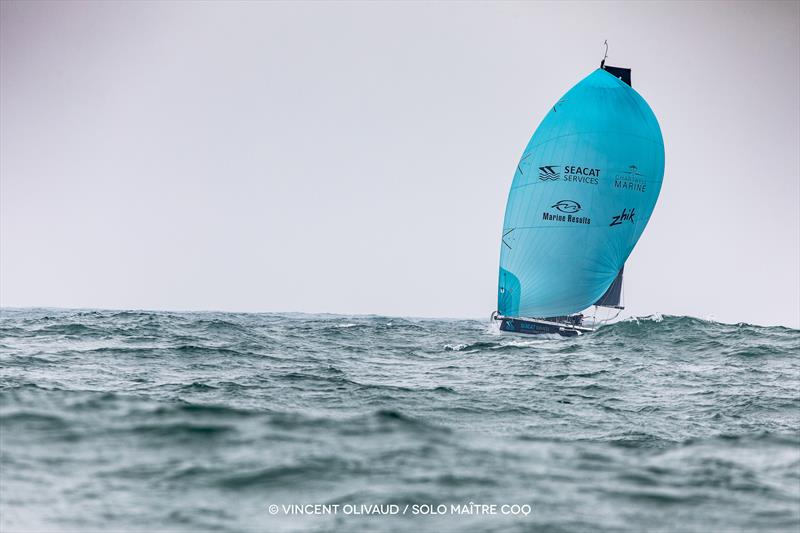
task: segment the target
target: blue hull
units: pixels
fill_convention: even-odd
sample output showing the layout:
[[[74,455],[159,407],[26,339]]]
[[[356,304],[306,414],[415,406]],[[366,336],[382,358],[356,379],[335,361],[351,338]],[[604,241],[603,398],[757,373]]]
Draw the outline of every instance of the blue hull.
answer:
[[[570,319],[568,322],[554,321],[551,319],[528,319],[508,317],[493,315],[493,319],[500,321],[500,327],[501,331],[527,334],[557,334],[566,337],[573,337],[584,333],[593,332],[592,328],[582,327],[582,316],[568,317],[558,317]]]

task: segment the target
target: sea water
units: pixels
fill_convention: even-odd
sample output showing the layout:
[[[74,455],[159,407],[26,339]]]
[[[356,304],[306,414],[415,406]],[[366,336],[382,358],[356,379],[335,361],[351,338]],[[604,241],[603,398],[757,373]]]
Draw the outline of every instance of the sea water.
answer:
[[[142,312],[3,309],[0,324],[0,531],[17,531],[632,531],[799,531],[800,520],[800,330],[670,316],[622,321],[577,338],[527,337],[500,333],[485,320],[437,320],[371,316]]]

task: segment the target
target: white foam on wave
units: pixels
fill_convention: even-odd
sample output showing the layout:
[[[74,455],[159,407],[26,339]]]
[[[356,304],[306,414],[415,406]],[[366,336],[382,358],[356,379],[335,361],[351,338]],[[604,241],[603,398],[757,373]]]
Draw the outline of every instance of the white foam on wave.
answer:
[[[447,344],[444,346],[444,350],[447,351],[460,351],[469,346],[468,344],[464,344],[458,343],[460,344]]]
[[[499,335],[502,333],[500,329],[500,322],[496,320],[490,320],[486,330],[486,333],[493,335]]]
[[[635,316],[631,316],[624,319],[619,322],[634,322],[638,324],[642,321],[651,321],[657,323],[661,323],[664,319],[664,315],[656,311],[656,313],[649,315],[641,317]]]

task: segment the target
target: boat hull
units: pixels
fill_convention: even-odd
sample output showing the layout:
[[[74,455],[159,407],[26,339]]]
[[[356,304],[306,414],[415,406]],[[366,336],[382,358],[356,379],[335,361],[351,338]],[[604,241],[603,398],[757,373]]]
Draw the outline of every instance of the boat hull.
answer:
[[[501,331],[534,335],[541,334],[555,334],[567,337],[572,337],[577,336],[583,333],[588,333],[595,330],[575,324],[553,322],[546,320],[499,316],[495,315],[493,318],[499,321]]]

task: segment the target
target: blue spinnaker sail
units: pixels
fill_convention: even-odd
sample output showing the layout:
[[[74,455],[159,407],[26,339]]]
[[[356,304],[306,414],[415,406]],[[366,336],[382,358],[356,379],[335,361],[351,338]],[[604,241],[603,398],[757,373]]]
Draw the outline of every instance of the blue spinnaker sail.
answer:
[[[577,84],[553,106],[535,132],[523,154],[516,171],[507,203],[502,237],[497,311],[504,316],[542,317],[567,315],[588,308],[600,298],[614,281],[643,231],[653,211],[661,186],[664,169],[664,145],[657,119],[644,99],[628,85],[605,70],[598,69]]]

